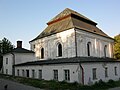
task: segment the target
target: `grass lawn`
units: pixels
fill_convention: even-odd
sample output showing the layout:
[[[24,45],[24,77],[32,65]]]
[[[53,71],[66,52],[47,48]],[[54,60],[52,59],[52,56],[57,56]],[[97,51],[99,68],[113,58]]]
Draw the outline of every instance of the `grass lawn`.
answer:
[[[33,79],[29,78],[19,77],[7,75],[0,74],[0,78],[8,79],[13,81],[21,83],[32,86],[37,87],[42,89],[51,90],[108,90],[106,89],[120,86],[120,81],[116,81],[110,80],[106,83],[101,80],[100,81],[95,83],[94,85],[90,86],[85,85],[81,85],[75,82],[76,83],[68,83],[64,81],[60,82],[52,80],[48,81],[44,80]]]

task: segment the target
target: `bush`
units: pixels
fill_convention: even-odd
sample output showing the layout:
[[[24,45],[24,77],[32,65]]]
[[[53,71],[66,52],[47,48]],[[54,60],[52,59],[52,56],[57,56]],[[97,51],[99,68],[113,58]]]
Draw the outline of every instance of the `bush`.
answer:
[[[95,88],[102,89],[107,89],[108,87],[107,83],[102,81],[101,78],[97,83],[96,81],[94,85],[91,85]]]

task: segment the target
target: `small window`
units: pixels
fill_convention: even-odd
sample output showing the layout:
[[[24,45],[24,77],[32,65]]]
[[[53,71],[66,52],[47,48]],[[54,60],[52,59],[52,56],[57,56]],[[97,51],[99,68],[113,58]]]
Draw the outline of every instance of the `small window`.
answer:
[[[8,69],[6,69],[6,74],[8,74]]]
[[[42,78],[42,70],[39,70],[39,76],[38,76],[41,81]]]
[[[44,48],[41,48],[41,59],[45,58],[44,57]]]
[[[70,81],[70,71],[68,70],[64,70],[64,77],[65,81]]]
[[[115,75],[115,76],[119,75],[117,73],[117,67],[114,67]]]
[[[25,71],[23,69],[22,71],[22,75],[24,78],[25,74]]]
[[[105,67],[105,77],[108,77],[108,69],[109,68]]]
[[[17,71],[17,76],[19,76],[19,68]]]
[[[32,70],[32,78],[35,78],[35,70]]]
[[[54,76],[54,80],[58,80],[58,70],[53,70]]]
[[[58,47],[58,57],[62,57],[62,46],[59,42]]]
[[[6,58],[6,64],[8,64],[8,58]]]
[[[33,45],[33,49],[35,49],[35,45]]]
[[[97,79],[96,72],[96,68],[93,68],[92,70],[93,76],[93,80],[96,80]]]

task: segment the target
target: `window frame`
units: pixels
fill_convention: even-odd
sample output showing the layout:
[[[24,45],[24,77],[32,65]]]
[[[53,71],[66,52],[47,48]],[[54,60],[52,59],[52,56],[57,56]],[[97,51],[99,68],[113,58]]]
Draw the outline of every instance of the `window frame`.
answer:
[[[70,81],[70,70],[69,69],[65,69],[64,72],[64,80],[66,81]]]
[[[35,71],[36,70],[32,69],[32,76],[31,74],[32,78],[35,78]]]
[[[42,79],[42,70],[38,70],[38,77],[41,81]]]
[[[23,68],[22,72],[22,76],[25,77],[25,70]]]
[[[97,78],[97,68],[93,68],[92,71],[93,76],[93,80],[96,80]]]
[[[41,59],[44,59],[44,48],[42,46],[41,51]]]
[[[104,57],[107,57],[107,45],[105,45],[104,48]]]
[[[91,56],[91,42],[88,42],[87,45],[87,56]]]
[[[109,77],[108,76],[108,69],[109,68],[105,67],[105,78]]]
[[[6,58],[6,64],[8,64],[8,58]]]
[[[20,76],[20,71],[21,70],[17,69],[17,76]]]
[[[59,43],[57,45],[57,55],[58,57],[62,57],[63,53],[63,50],[62,45],[63,44]]]
[[[59,70],[55,69],[53,71],[53,79],[57,81],[58,81],[58,71]]]
[[[116,76],[118,76],[117,69],[116,65],[114,68],[115,77]]]

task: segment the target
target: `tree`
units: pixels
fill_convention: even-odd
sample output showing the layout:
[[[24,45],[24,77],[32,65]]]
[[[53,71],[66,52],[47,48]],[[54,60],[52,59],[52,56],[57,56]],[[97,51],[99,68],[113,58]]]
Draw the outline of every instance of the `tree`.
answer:
[[[114,56],[116,59],[120,59],[120,34],[118,36],[117,34],[114,38],[115,40],[114,51]]]
[[[0,40],[0,68],[1,70],[3,59],[3,54],[5,54],[13,50],[14,46],[12,44],[7,38],[2,38],[4,39]]]

